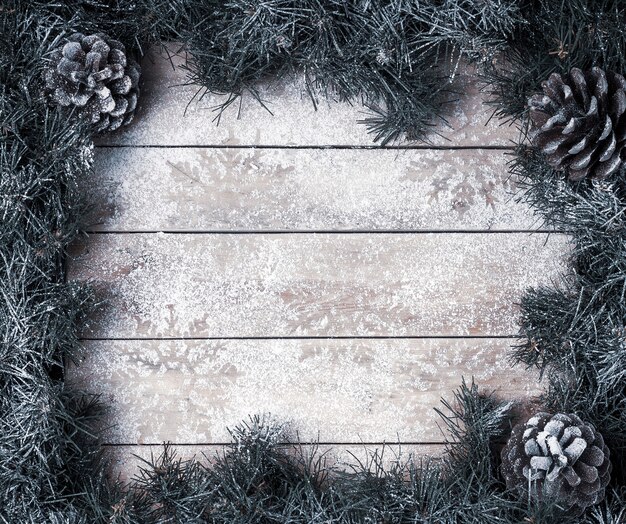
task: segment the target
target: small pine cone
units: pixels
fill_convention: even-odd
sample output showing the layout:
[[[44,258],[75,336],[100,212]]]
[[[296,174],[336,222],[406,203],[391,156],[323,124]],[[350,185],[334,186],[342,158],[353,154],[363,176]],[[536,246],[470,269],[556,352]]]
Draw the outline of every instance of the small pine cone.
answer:
[[[554,73],[542,84],[543,94],[533,95],[529,100],[531,125],[530,135],[531,143],[544,153],[549,164],[556,169],[567,171],[570,180],[577,181],[587,178],[603,179],[615,172],[626,159],[626,79],[621,75],[595,67],[586,73],[574,67],[567,76]]]
[[[540,499],[548,499],[557,503],[572,515],[580,515],[586,507],[596,504],[604,498],[605,489],[610,479],[611,465],[609,458],[609,451],[602,437],[591,424],[585,423],[575,414],[551,414],[540,412],[526,421],[514,427],[510,439],[502,451],[502,472],[508,489],[516,491],[522,496],[526,496],[530,487],[531,496]]]
[[[140,73],[140,67],[135,61],[128,57],[123,44],[100,33],[87,36],[76,32],[68,40],[66,44],[54,51],[51,56],[51,65],[45,72],[46,92],[55,103],[63,107],[76,106],[81,117],[94,124],[96,131],[114,130],[131,122],[136,108],[139,91],[138,84]]]

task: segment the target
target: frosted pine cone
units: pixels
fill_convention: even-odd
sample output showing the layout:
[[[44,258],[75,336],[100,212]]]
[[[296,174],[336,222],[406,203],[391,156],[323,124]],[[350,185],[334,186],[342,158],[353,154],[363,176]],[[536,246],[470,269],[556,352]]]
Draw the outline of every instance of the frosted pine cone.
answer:
[[[602,500],[610,477],[611,465],[609,459],[609,451],[600,435],[591,424],[585,423],[575,414],[561,414],[551,415],[543,412],[535,415],[525,422],[514,427],[511,437],[502,452],[502,472],[508,488],[516,491],[521,495],[527,495],[530,484],[531,497],[551,499],[573,515],[580,515],[585,508]]]
[[[566,170],[570,180],[577,181],[587,178],[603,179],[615,172],[626,159],[626,81],[622,75],[595,67],[586,73],[574,67],[567,76],[554,73],[542,84],[543,94],[533,95],[529,100],[531,127],[530,136],[532,144],[540,149],[546,156],[548,162],[553,168]]]
[[[63,107],[77,106],[80,116],[94,124],[97,131],[114,130],[131,122],[136,108],[139,93],[138,84],[140,73],[140,66],[127,56],[123,44],[100,33],[87,36],[80,33],[74,33],[65,45],[52,53],[50,66],[45,73],[46,91],[54,102]]]

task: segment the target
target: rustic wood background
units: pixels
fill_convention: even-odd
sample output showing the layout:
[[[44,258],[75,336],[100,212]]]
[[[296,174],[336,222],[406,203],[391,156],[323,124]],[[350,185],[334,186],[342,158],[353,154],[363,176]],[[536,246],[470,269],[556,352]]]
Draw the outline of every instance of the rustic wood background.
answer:
[[[75,244],[69,266],[69,278],[90,281],[107,304],[84,332],[87,358],[69,377],[87,390],[102,394],[112,405],[104,435],[124,477],[136,471],[137,455],[146,457],[165,441],[172,441],[183,456],[217,451],[230,440],[227,429],[254,413],[269,413],[288,428],[288,440],[319,441],[340,461],[386,443],[401,443],[405,453],[440,453],[443,440],[433,409],[459,385],[463,376],[504,398],[526,399],[542,390],[535,373],[511,367],[507,355],[518,321],[516,303],[526,288],[555,280],[566,269],[567,238],[540,230],[531,210],[515,200],[515,181],[509,178],[505,162],[518,132],[494,120],[469,72],[462,76],[466,91],[452,109],[451,129],[440,126],[431,146],[376,147],[359,121],[364,116],[362,107],[325,101],[316,112],[298,82],[268,85],[261,91],[274,116],[249,97],[227,111],[216,127],[213,108],[223,97],[209,95],[189,104],[198,86],[184,86],[185,74],[163,55],[155,52],[144,61],[144,86],[136,123],[95,146],[96,176],[84,188],[92,204],[88,217],[89,237]]]

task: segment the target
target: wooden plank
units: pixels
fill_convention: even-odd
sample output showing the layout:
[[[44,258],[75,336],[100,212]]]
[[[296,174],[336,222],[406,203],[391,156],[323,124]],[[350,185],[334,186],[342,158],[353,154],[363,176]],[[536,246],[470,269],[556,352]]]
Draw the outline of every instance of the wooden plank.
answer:
[[[569,244],[563,235],[525,234],[176,234],[95,234],[85,243],[76,245],[69,266],[69,278],[92,282],[107,306],[85,336],[112,338],[178,337],[201,338],[312,336],[507,336],[517,332],[517,302],[527,287],[547,283],[564,269],[563,258]]]
[[[226,100],[228,96],[208,94],[191,102],[200,87],[196,85],[183,85],[188,82],[186,74],[179,66],[185,62],[183,53],[173,55],[171,60],[159,52],[152,52],[143,62],[143,80],[138,112],[132,125],[101,139],[100,143],[107,144],[193,145],[248,144],[283,145],[374,145],[373,138],[368,132],[366,126],[358,123],[369,114],[361,104],[352,105],[321,99],[316,112],[301,80],[273,82],[259,88],[261,98],[272,114],[250,95],[246,95],[223,113],[219,126],[215,122],[216,113],[214,108]],[[454,146],[511,145],[511,141],[519,139],[519,133],[513,126],[502,126],[492,114],[492,109],[484,104],[484,96],[471,72],[461,71],[458,76],[458,100],[450,104],[448,121],[449,128],[442,123],[435,129],[446,138],[433,134],[431,141],[435,145]],[[170,53],[174,53],[181,47],[172,43],[169,47]]]
[[[418,461],[422,459],[431,458],[436,460],[443,454],[444,446],[440,444],[432,445],[400,445],[396,443],[389,444],[363,445],[338,445],[334,446],[324,445],[315,446],[307,444],[293,446],[289,445],[284,448],[287,453],[302,453],[307,457],[314,456],[320,459],[326,468],[333,468],[350,471],[360,463],[364,464],[370,464],[372,455],[377,452],[383,465],[389,468],[396,464],[403,464],[412,459]],[[107,455],[111,461],[110,475],[126,483],[140,473],[140,469],[147,469],[146,461],[155,460],[163,454],[163,445],[137,445],[129,446],[123,445],[107,448]],[[216,455],[222,455],[225,451],[225,446],[205,445],[171,445],[170,450],[183,461],[196,460],[205,465],[210,467]]]
[[[319,441],[325,443],[394,442],[429,443],[442,441],[438,417],[432,408],[439,407],[442,396],[450,399],[465,375],[469,381],[473,375],[482,390],[497,392],[501,398],[526,399],[541,392],[536,373],[527,372],[521,367],[512,368],[507,356],[512,339],[284,339],[280,340],[198,340],[92,341],[87,344],[86,361],[71,371],[70,382],[85,390],[102,395],[111,406],[111,417],[104,425],[116,424],[105,433],[106,442],[156,444],[166,441],[189,444],[231,442],[227,427],[233,427],[252,414],[270,413],[277,423],[287,424],[286,439],[292,441]]]
[[[88,222],[95,231],[217,231],[240,230],[252,231],[301,230],[528,230],[538,226],[538,222],[527,205],[516,202],[513,193],[515,185],[507,171],[505,152],[490,150],[293,150],[235,149],[98,149],[94,177],[84,187],[93,203]]]

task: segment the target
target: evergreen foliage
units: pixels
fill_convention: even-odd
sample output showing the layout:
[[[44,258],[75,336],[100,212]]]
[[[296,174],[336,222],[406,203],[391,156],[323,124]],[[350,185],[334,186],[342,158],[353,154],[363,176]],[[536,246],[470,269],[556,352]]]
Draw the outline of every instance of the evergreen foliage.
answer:
[[[626,4],[621,0],[518,0],[518,6],[524,17],[524,23],[516,25],[504,50],[504,62],[486,62],[482,72],[486,82],[491,85],[497,114],[512,121],[525,115],[528,98],[541,90],[541,82],[548,79],[553,72],[565,74],[575,67],[585,70],[595,66],[622,74],[626,69]]]
[[[574,271],[555,287],[529,290],[522,302],[522,327],[523,343],[515,350],[516,359],[528,365],[538,366],[549,375],[550,387],[545,399],[548,409],[577,412],[583,419],[592,421],[605,438],[611,451],[615,478],[623,486],[626,470],[626,354],[624,323],[626,316],[625,292],[626,288],[626,220],[624,216],[626,201],[624,167],[608,181],[570,183],[564,181],[562,174],[552,169],[536,151],[521,146],[513,163],[513,171],[526,185],[525,197],[545,219],[546,224],[571,235],[573,246],[572,260]]]
[[[89,293],[73,284],[64,283],[63,255],[65,247],[74,237],[78,228],[80,204],[76,181],[90,171],[89,140],[82,131],[69,124],[48,108],[40,93],[43,58],[56,43],[58,22],[53,18],[43,25],[20,9],[3,3],[0,21],[0,206],[2,219],[0,225],[0,492],[0,519],[9,522],[79,522],[78,511],[72,500],[73,494],[83,492],[98,476],[96,449],[87,447],[90,436],[88,425],[92,402],[70,392],[63,382],[64,358],[77,354],[76,326],[83,321],[90,298]]]
[[[4,0],[0,9],[0,523],[18,523],[471,523],[568,522],[557,507],[521,500],[506,490],[499,469],[499,452],[516,416],[515,406],[478,393],[477,385],[464,383],[439,413],[451,439],[442,460],[417,460],[400,455],[388,465],[386,448],[346,471],[338,469],[316,450],[307,454],[301,446],[284,446],[284,431],[257,417],[233,431],[233,444],[207,467],[203,462],[179,460],[168,446],[127,486],[107,478],[106,465],[91,424],[104,408],[96,399],[71,390],[64,381],[65,365],[82,354],[77,336],[94,301],[89,290],[65,281],[64,260],[67,247],[81,229],[80,179],[91,175],[91,140],[87,129],[59,115],[43,98],[43,72],[51,53],[68,34],[104,32],[140,55],[151,43],[170,38],[182,40],[195,57],[188,65],[191,80],[212,91],[232,93],[231,104],[245,91],[258,94],[259,82],[303,72],[313,101],[324,95],[367,104],[372,114],[365,120],[382,144],[400,137],[426,139],[429,127],[441,120],[455,88],[452,79],[459,60],[475,60],[497,96],[498,112],[513,118],[523,116],[527,99],[551,73],[595,65],[619,72],[626,70],[626,18],[621,0],[383,0],[268,0],[260,3],[250,0]],[[512,359],[542,369],[549,382],[542,409],[573,412],[594,424],[610,446],[614,472],[606,500],[574,522],[586,524],[623,524],[626,518],[626,357],[624,320],[626,316],[626,189],[624,168],[603,182],[568,182],[532,148],[519,146],[511,169],[524,183],[524,196],[553,228],[572,234],[574,272],[553,287],[532,290],[522,299],[522,334]]]
[[[208,2],[204,0],[188,0],[189,22],[181,27],[181,37],[194,58],[188,64],[191,83],[202,85],[205,91],[231,94],[224,105],[218,108],[218,115],[245,92],[250,92],[261,102],[258,86],[261,81],[279,79],[299,73],[304,75],[307,90],[313,103],[317,105],[319,94],[350,102],[361,102],[371,111],[363,121],[377,140],[384,144],[405,137],[410,140],[426,140],[434,125],[443,123],[456,89],[451,74],[455,66],[453,53],[484,56],[502,47],[521,17],[515,2],[483,2],[448,0],[415,1],[411,0],[360,1],[326,0],[289,0]]]

